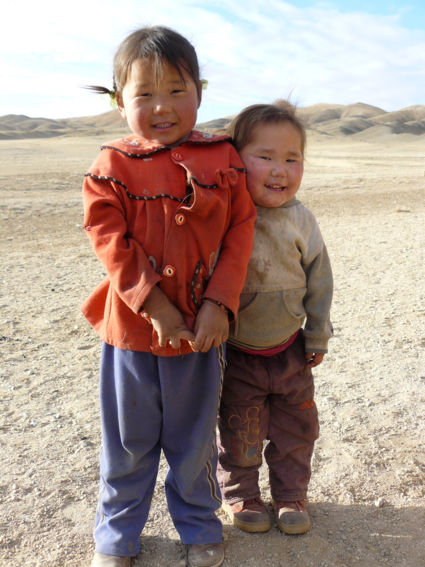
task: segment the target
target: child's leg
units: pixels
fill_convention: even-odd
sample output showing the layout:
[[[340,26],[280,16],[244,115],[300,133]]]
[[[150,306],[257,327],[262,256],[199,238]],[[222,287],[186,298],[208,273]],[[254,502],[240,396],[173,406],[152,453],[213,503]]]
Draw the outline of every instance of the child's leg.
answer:
[[[267,400],[269,382],[267,373],[259,357],[249,355],[229,347],[227,351],[227,363],[220,409],[219,424],[219,454],[218,477],[223,499],[229,504],[261,497],[258,482],[259,470],[262,460],[263,441],[267,435],[269,412]]]
[[[217,349],[213,348],[207,353],[194,353],[180,357],[163,357],[159,359],[163,410],[163,424],[161,438],[161,444],[170,467],[165,484],[167,498],[170,514],[183,543],[188,544],[197,544],[216,543],[222,541],[222,527],[214,512],[221,506],[220,493],[216,477],[217,451],[215,441],[215,428],[224,367],[223,348]]]
[[[279,502],[297,501],[305,499],[311,473],[311,460],[315,441],[319,433],[319,427],[317,410],[314,400],[314,385],[312,371],[305,366],[303,338],[301,334],[296,341],[284,352],[274,357],[269,368],[273,382],[273,394],[270,398],[270,411],[269,442],[265,450],[265,458],[269,467],[271,495],[274,501]]]
[[[126,351],[104,344],[102,350],[100,386],[100,398],[102,433],[102,443],[100,491],[95,530],[96,552],[110,555],[129,556],[137,554],[139,550],[139,538],[147,518],[157,473],[160,455],[160,438],[162,422],[161,395],[157,367],[157,358],[150,353]]]

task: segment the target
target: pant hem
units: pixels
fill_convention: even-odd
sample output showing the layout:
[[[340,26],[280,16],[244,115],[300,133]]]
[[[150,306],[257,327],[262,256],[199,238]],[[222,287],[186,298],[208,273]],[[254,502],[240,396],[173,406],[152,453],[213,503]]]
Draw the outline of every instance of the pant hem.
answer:
[[[275,502],[291,502],[303,500],[307,498],[307,492],[299,492],[297,493],[287,493],[283,495],[276,496],[272,495],[272,500]]]

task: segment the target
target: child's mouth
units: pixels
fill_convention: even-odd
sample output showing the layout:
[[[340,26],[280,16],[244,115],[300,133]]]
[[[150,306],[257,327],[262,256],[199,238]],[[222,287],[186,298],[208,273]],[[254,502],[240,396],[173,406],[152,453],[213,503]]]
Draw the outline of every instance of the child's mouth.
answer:
[[[173,126],[173,123],[169,122],[165,123],[158,123],[153,125],[154,128],[159,129],[165,129],[169,128]]]
[[[269,184],[265,185],[265,188],[270,191],[277,192],[281,192],[285,190],[285,188],[284,186],[276,185],[267,185]]]

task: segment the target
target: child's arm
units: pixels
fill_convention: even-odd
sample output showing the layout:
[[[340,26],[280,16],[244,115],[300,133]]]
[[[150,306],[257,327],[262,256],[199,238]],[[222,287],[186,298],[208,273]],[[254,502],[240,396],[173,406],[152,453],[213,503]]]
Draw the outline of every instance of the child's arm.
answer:
[[[180,340],[186,340],[191,341],[195,339],[195,335],[187,328],[181,313],[170,301],[158,286],[154,286],[144,303],[143,307],[144,311],[148,314],[154,329],[158,335],[159,346],[164,347],[168,342],[172,347],[176,349],[180,348]]]
[[[195,328],[195,341],[191,343],[192,349],[207,352],[211,347],[217,347],[227,340],[229,331],[229,319],[235,319],[239,305],[239,298],[245,279],[249,260],[252,250],[256,209],[246,188],[245,176],[242,172],[243,166],[238,156],[232,147],[233,154],[232,159],[241,170],[237,177],[236,183],[232,185],[229,227],[223,239],[219,257],[204,294],[204,302],[196,317]]]
[[[110,283],[121,299],[134,313],[138,313],[151,291],[162,278],[154,269],[141,244],[129,235],[124,204],[120,194],[120,187],[108,180],[99,180],[90,176],[86,176],[83,185],[84,221],[84,227],[96,254],[106,270]]]
[[[256,208],[246,188],[245,176],[242,172],[243,165],[236,151],[232,148],[231,162],[242,171],[238,173],[236,184],[232,184],[231,194],[230,217],[228,229],[223,239],[218,260],[204,293],[204,297],[220,302],[229,310],[229,315],[231,320],[235,318],[239,307],[239,297],[245,281],[249,259],[252,251],[256,213]]]
[[[306,283],[307,291],[304,298],[304,305],[307,317],[304,329],[304,334],[306,353],[305,355],[307,366],[311,368],[319,365],[323,361],[324,355],[327,351],[328,341],[333,335],[332,325],[330,319],[330,313],[333,291],[333,282],[332,271],[328,254],[317,224],[317,222],[315,227],[316,233],[315,241],[323,242],[320,250],[308,264],[303,266],[306,274]]]

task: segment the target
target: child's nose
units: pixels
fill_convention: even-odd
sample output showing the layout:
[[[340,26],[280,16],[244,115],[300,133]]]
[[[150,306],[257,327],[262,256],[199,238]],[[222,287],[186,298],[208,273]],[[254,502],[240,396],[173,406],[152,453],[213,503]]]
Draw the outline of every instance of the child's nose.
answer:
[[[166,112],[169,110],[169,105],[166,97],[162,96],[157,96],[156,98],[155,96],[153,107],[154,113],[159,114]]]
[[[279,162],[277,162],[273,164],[272,171],[272,175],[278,177],[286,176],[286,168],[284,164]]]

